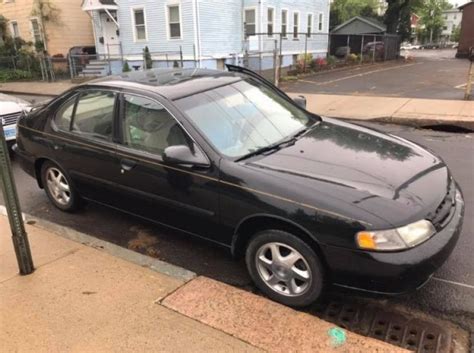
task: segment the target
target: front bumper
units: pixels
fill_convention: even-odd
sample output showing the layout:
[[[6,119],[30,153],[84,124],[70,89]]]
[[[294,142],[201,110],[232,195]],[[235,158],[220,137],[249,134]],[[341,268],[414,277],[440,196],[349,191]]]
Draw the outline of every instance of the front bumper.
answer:
[[[456,244],[462,227],[464,211],[464,202],[460,190],[456,188],[456,202],[451,216],[447,224],[427,241],[413,248],[398,252],[374,252],[348,249],[330,246],[324,248],[327,263],[331,272],[332,281],[336,285],[367,291],[389,294],[400,294],[414,290],[422,286],[432,275],[448,258]]]

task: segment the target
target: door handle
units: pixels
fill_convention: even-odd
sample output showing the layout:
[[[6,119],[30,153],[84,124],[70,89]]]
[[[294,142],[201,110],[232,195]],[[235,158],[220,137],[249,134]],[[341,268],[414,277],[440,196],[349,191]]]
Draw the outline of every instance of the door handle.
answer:
[[[122,159],[121,162],[121,173],[123,174],[124,172],[132,170],[136,165],[137,164],[136,161],[128,159]]]

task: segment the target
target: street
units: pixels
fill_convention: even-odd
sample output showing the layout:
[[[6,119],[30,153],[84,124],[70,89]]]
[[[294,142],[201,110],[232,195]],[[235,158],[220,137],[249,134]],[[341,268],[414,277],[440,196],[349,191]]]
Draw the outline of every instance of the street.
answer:
[[[434,99],[448,99],[457,100],[463,98],[469,65],[468,60],[455,59],[455,50],[451,49],[443,50],[412,50],[406,53],[414,59],[406,62],[400,60],[395,62],[357,67],[347,70],[327,72],[301,79],[294,82],[284,82],[281,87],[286,91],[306,93],[320,93],[354,95],[404,97]]]
[[[13,167],[23,212],[63,225],[93,236],[185,268],[205,276],[251,291],[256,291],[249,278],[243,261],[235,262],[227,251],[207,243],[98,205],[88,204],[83,211],[73,214],[63,213],[52,206],[44,192],[38,188],[36,181],[24,173],[14,160]],[[472,231],[474,224],[474,186],[472,182],[474,167],[474,146],[472,134],[458,134],[416,129],[402,126],[365,123],[365,125],[410,139],[429,148],[444,159],[449,166],[456,180],[460,183],[466,202],[466,210],[463,231],[454,252],[445,264],[434,276],[426,286],[415,293],[393,298],[366,295],[334,288],[329,291],[328,297],[342,297],[344,302],[350,303],[361,298],[390,307],[394,304],[409,309],[413,308],[434,316],[446,318],[472,331],[474,327],[474,258],[472,254],[474,247],[474,239]]]

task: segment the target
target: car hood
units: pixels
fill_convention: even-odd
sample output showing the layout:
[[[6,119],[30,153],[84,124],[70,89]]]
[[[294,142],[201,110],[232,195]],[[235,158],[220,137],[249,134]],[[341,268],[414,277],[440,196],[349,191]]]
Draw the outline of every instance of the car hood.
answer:
[[[247,167],[264,170],[269,177],[284,178],[294,186],[299,185],[313,195],[312,202],[317,205],[321,198],[333,198],[353,207],[361,208],[367,212],[395,226],[406,224],[411,221],[432,217],[437,207],[446,195],[450,178],[448,170],[441,159],[417,145],[403,139],[358,126],[326,118],[309,132],[299,139],[295,144],[247,163]]]
[[[23,111],[23,110],[27,110],[27,112],[30,108],[30,103],[22,99],[13,96],[0,93],[0,115],[6,115]]]

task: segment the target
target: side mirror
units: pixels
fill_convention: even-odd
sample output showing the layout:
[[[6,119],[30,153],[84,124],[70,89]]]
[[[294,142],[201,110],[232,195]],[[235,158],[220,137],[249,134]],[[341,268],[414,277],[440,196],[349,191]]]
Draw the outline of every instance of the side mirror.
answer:
[[[174,146],[170,146],[165,149],[162,155],[163,161],[169,164],[180,165],[190,165],[200,167],[209,167],[210,165],[208,161],[204,155],[196,148],[196,153],[193,153],[189,147],[185,145],[176,145]]]
[[[307,102],[305,97],[301,95],[298,96],[293,98],[293,100],[296,104],[304,109],[306,109],[306,106]]]

